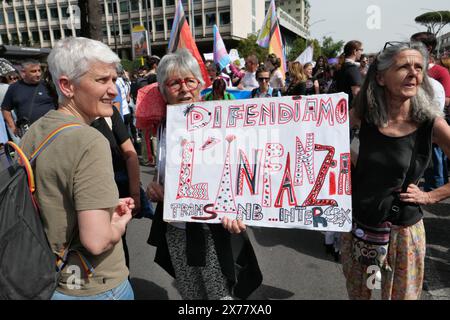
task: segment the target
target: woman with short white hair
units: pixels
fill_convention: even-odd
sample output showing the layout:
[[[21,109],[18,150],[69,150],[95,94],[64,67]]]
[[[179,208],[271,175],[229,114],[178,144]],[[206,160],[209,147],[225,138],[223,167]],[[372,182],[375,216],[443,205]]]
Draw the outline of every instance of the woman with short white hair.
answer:
[[[115,82],[117,77],[116,70],[119,59],[104,43],[90,39],[71,37],[58,41],[48,57],[48,66],[58,94],[59,109],[49,112],[32,125],[22,141],[22,149],[29,157],[51,132],[68,124],[74,124],[78,127],[65,130],[49,145],[44,149],[35,162],[36,197],[39,204],[43,224],[49,243],[55,254],[68,253],[61,271],[57,287],[52,299],[59,300],[73,300],[134,299],[133,291],[128,280],[129,271],[126,266],[121,240],[131,216],[134,205],[132,198],[119,199],[117,188],[115,183],[109,144],[102,134],[89,126],[96,117],[110,117],[113,113],[113,100],[117,94]]]

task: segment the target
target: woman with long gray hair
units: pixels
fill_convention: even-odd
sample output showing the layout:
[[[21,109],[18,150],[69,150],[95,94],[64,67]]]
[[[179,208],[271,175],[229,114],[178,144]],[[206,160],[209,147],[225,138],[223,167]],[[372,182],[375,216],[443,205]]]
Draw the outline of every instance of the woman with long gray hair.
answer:
[[[371,66],[359,94],[354,101],[353,108],[350,112],[350,123],[353,128],[359,128],[359,154],[351,157],[356,163],[352,174],[353,197],[353,228],[351,233],[342,235],[342,256],[343,270],[347,280],[347,288],[350,299],[371,299],[371,290],[376,287],[376,275],[381,274],[382,299],[419,299],[421,294],[424,272],[425,244],[425,235],[421,206],[436,203],[450,196],[450,185],[448,184],[429,192],[423,192],[417,185],[431,158],[431,145],[434,141],[450,156],[450,129],[437,105],[433,103],[433,91],[427,75],[427,52],[420,43],[388,43]]]

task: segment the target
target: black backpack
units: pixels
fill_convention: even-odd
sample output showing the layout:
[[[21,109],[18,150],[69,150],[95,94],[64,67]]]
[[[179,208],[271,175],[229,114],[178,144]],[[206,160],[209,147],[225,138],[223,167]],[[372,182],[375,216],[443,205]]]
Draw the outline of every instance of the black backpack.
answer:
[[[40,218],[39,209],[33,196],[34,188],[34,179],[31,165],[39,154],[61,131],[69,128],[80,127],[80,125],[70,124],[56,130],[45,140],[28,160],[22,150],[15,143],[7,142],[16,152],[17,157],[21,160],[13,163],[8,151],[4,152],[11,165],[0,172],[0,299],[50,299],[57,287],[59,271],[63,265],[61,257],[65,256],[67,251],[62,252],[60,256],[56,255],[49,246]]]

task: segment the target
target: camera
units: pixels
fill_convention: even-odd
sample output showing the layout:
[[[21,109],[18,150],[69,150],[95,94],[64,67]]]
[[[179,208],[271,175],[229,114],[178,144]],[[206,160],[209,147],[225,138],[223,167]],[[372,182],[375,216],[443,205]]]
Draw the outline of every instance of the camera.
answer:
[[[26,117],[19,119],[16,123],[18,133],[17,134],[21,139],[29,129],[29,121]]]

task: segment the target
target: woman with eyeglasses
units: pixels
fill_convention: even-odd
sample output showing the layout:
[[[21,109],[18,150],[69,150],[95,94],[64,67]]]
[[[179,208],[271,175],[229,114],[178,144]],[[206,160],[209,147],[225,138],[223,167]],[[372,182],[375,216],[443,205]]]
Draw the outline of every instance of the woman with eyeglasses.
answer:
[[[418,183],[430,161],[432,141],[436,143],[450,156],[450,129],[433,99],[433,92],[427,73],[427,52],[422,44],[413,42],[388,45],[377,57],[369,69],[359,94],[354,101],[353,107],[350,111],[350,124],[352,128],[359,128],[359,155],[352,153],[352,162],[357,164],[352,174],[353,203],[353,232],[342,236],[342,257],[343,269],[347,282],[348,295],[352,299],[370,299],[377,274],[381,274],[382,299],[420,299],[424,274],[425,244],[425,233],[421,205],[433,204],[450,197],[450,183],[429,192],[424,192],[419,188]]]
[[[153,221],[148,243],[156,247],[155,262],[175,278],[176,286],[183,300],[192,300],[245,298],[260,285],[262,278],[251,244],[246,236],[238,262],[241,266],[243,273],[237,274],[231,243],[230,233],[240,233],[245,230],[245,226],[241,220],[223,219],[223,225],[194,223],[175,222],[167,223],[163,221],[163,212],[165,169],[166,149],[165,145],[166,127],[164,118],[158,131],[158,137],[160,148],[158,171],[155,176],[156,181],[149,184],[147,188],[147,194],[151,200],[158,203]],[[170,105],[200,102],[200,92],[204,83],[198,63],[188,51],[180,48],[178,52],[165,55],[160,62],[158,69],[158,76],[159,89],[165,101]]]

